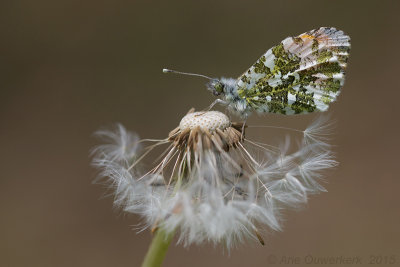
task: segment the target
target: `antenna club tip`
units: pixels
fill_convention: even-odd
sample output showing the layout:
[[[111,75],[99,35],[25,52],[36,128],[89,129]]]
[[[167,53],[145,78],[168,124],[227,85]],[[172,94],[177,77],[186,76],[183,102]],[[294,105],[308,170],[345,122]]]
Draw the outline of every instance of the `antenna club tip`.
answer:
[[[162,71],[164,72],[162,73],[173,73],[177,74],[184,75],[196,76],[206,78],[210,80],[211,80],[213,79],[209,77],[204,75],[192,73],[180,72],[181,71],[172,70],[164,68]]]

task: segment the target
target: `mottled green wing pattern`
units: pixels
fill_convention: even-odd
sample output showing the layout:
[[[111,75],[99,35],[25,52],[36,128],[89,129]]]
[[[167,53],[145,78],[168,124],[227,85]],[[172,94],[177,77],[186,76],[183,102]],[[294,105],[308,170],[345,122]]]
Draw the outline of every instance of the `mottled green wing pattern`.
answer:
[[[279,44],[269,50],[247,71],[237,80],[237,85],[239,97],[246,100],[247,109],[262,112],[268,112],[286,114],[296,114],[327,110],[330,103],[334,101],[339,94],[341,88],[344,84],[345,71],[350,49],[350,38],[341,31],[334,28],[323,27],[294,37],[288,37]]]

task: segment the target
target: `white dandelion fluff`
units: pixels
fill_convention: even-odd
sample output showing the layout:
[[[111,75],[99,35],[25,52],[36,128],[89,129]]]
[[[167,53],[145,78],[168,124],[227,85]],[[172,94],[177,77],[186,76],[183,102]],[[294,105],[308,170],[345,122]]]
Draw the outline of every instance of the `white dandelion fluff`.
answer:
[[[226,115],[217,111],[197,112],[190,111],[181,121],[178,127],[172,131],[165,140],[141,140],[134,134],[128,132],[119,124],[116,131],[100,131],[99,135],[108,139],[109,144],[98,146],[94,151],[93,165],[101,170],[100,176],[111,184],[115,192],[115,204],[128,212],[139,214],[145,219],[144,227],[155,229],[162,227],[166,232],[179,232],[179,241],[187,245],[201,242],[224,243],[228,248],[233,245],[250,237],[264,242],[260,234],[261,229],[281,230],[282,210],[287,207],[296,207],[306,202],[309,195],[324,191],[319,182],[322,178],[321,171],[336,165],[325,139],[323,130],[326,128],[323,120],[318,120],[303,132],[303,143],[294,153],[287,153],[288,139],[279,151],[244,138],[241,123],[232,123]],[[161,146],[166,146],[157,162],[147,169],[144,162],[151,152]],[[151,143],[146,146],[140,144]]]

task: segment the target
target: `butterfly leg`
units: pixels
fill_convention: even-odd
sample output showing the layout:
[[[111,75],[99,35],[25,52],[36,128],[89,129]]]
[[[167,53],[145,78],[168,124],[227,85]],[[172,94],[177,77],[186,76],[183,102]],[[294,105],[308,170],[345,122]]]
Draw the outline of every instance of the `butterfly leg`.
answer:
[[[227,105],[228,103],[225,101],[221,99],[216,99],[207,109],[208,112],[210,110],[217,104]]]
[[[228,103],[227,102],[220,99],[216,99],[211,105],[204,110],[205,111],[195,116],[200,116],[204,114],[205,112],[209,111],[217,104],[228,105]]]
[[[245,115],[243,122],[241,134],[242,134],[242,138],[244,138],[245,130],[244,132],[245,129],[248,116],[249,115]]]

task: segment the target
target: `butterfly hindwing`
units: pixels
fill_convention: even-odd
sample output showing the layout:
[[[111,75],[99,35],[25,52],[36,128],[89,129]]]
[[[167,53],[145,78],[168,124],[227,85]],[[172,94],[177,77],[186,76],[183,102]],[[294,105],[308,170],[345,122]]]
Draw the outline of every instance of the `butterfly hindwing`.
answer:
[[[345,71],[350,49],[350,38],[341,31],[334,28],[324,27],[307,32],[296,37],[288,37],[279,44],[269,50],[236,81],[240,98],[245,99],[248,107],[259,112],[269,112],[287,114],[296,114],[327,110],[330,103],[334,101],[339,94],[344,83]]]

